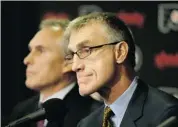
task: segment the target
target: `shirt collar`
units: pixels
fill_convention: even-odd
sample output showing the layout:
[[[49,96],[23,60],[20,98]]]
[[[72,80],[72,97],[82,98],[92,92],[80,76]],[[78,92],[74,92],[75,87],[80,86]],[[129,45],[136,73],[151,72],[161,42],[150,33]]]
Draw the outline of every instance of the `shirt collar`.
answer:
[[[117,98],[117,100],[110,105],[107,105],[105,102],[105,105],[110,107],[116,116],[116,117],[120,117],[118,116],[123,115],[123,112],[124,114],[126,110],[129,102],[137,86],[137,82],[138,78],[137,75],[133,80],[129,87],[127,89],[122,95]]]
[[[47,98],[43,101],[42,102],[43,95],[40,95],[40,99],[39,102],[42,103],[43,103],[48,100],[54,98],[58,98],[62,100],[63,100],[68,93],[73,89],[71,88],[75,88],[74,87],[76,83],[77,82],[74,82],[64,88],[55,93]]]

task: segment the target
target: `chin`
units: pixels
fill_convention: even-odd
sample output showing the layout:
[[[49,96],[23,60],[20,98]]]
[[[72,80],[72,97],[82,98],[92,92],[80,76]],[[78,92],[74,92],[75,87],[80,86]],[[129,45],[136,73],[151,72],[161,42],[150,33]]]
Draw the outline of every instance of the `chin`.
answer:
[[[94,93],[95,91],[90,90],[86,90],[82,89],[79,88],[79,94],[82,96],[88,96]]]
[[[32,90],[37,90],[36,86],[31,84],[27,84],[26,87]]]
[[[85,92],[79,89],[79,94],[82,96],[86,96],[89,95]]]
[[[38,90],[39,88],[38,87],[40,86],[37,85],[35,85],[37,84],[29,81],[26,81],[26,87],[32,90]]]

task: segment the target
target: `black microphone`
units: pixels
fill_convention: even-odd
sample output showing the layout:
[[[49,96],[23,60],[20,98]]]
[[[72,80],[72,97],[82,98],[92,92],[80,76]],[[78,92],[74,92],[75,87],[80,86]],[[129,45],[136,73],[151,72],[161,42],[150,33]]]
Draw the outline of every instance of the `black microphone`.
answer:
[[[157,126],[158,127],[178,127],[178,120],[176,116],[172,116],[170,117]]]
[[[53,98],[53,99],[48,100],[42,104],[42,108],[36,111],[21,118],[10,123],[6,126],[4,127],[14,127],[21,124],[24,124],[32,122],[36,122],[40,120],[47,119],[50,123],[50,121],[54,121],[60,123],[61,125],[64,119],[65,113],[66,115],[66,110],[65,105],[63,101],[57,98]]]

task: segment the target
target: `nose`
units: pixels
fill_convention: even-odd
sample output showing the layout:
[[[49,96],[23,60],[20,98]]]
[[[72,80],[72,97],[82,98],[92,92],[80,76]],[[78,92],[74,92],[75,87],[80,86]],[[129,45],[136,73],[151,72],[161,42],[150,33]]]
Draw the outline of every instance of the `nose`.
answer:
[[[32,63],[33,58],[31,53],[29,53],[24,59],[24,61],[23,61],[25,65],[28,65]]]
[[[72,68],[72,70],[76,72],[83,70],[84,70],[84,66],[85,67],[82,59],[81,59],[75,54],[74,54]]]

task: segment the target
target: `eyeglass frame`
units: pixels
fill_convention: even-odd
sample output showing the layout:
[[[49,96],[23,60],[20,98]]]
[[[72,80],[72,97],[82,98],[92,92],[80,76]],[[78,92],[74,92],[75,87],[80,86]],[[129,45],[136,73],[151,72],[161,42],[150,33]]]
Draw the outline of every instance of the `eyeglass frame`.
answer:
[[[122,42],[123,40],[122,41],[118,41],[110,43],[103,44],[101,45],[93,46],[89,47],[91,46],[87,46],[83,48],[79,49],[75,52],[74,52],[71,54],[69,54],[65,56],[65,61],[66,59],[66,57],[70,55],[72,55],[71,61],[72,60],[73,60],[74,53],[75,54],[81,59],[83,59],[89,56],[90,55],[91,55],[92,50],[96,48],[100,48],[107,45],[112,45]],[[85,49],[88,48],[90,52],[89,55],[86,56],[81,58],[79,54],[78,53],[80,50]],[[71,63],[72,63],[73,62],[71,62]]]

